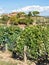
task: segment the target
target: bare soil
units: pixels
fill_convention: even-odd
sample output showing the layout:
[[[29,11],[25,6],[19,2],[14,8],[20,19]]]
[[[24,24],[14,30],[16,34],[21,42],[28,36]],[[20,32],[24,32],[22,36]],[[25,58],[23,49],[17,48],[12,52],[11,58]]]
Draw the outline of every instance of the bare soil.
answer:
[[[11,56],[11,52],[7,51],[8,52],[1,52],[0,50],[0,60],[2,61],[14,63],[17,63],[17,65],[37,65],[35,63],[28,60],[27,59],[27,63],[25,63],[22,59],[22,61],[15,59],[14,60]]]

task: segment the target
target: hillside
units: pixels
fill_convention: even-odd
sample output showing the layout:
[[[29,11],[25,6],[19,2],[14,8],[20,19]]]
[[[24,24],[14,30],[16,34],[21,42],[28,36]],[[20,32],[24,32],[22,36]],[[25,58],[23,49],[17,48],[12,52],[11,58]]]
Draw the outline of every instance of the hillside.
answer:
[[[27,14],[24,12],[11,12],[13,13],[6,14],[2,14],[0,17],[0,24],[6,24],[7,26],[12,25],[17,25],[15,26],[20,25],[24,25],[22,26],[27,25],[36,25],[36,24],[40,25],[49,24],[49,17],[41,16],[38,14],[38,16],[35,11],[35,13],[33,13],[37,15],[34,15],[30,12]]]

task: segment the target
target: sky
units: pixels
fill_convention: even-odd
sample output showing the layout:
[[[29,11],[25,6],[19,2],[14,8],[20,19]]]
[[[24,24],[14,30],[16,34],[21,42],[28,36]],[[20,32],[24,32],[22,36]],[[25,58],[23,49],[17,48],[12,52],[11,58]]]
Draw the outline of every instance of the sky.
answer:
[[[18,11],[16,12],[22,11],[26,12],[33,11],[37,10],[40,11],[40,15],[44,15],[49,16],[49,0],[0,0],[0,14],[5,13],[15,12]]]

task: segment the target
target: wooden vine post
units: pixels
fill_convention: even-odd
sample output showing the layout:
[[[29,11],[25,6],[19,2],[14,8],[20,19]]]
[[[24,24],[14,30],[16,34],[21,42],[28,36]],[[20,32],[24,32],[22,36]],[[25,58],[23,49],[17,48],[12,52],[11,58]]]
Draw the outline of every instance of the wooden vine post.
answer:
[[[8,51],[8,47],[6,42],[5,46],[5,50]]]
[[[27,46],[24,46],[24,61],[26,65],[27,63],[27,58],[26,54],[27,50]]]

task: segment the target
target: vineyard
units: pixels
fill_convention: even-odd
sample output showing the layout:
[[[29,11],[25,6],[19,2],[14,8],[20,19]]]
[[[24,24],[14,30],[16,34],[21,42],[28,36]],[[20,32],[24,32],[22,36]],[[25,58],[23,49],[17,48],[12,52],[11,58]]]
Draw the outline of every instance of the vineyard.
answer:
[[[49,0],[0,0],[0,65],[49,65]]]
[[[33,59],[34,63],[36,60],[36,63],[41,63],[41,61],[46,63],[46,65],[49,61],[49,25],[47,26],[35,25],[37,26],[29,26],[29,25],[25,27],[25,29],[24,30],[18,27],[13,25],[12,27],[12,25],[8,27],[9,26],[4,25],[6,26],[2,25],[4,26],[0,26],[0,51],[5,52],[6,51],[10,51],[12,54],[12,58],[23,60],[24,60],[24,56],[26,53],[26,56],[27,60],[31,60],[32,61]],[[26,46],[26,51],[24,51],[24,49]]]
[[[13,63],[14,62],[16,63],[14,65],[24,65],[24,64],[31,65],[49,65],[49,17],[42,16],[38,15],[41,13],[38,11],[34,11],[32,12],[28,12],[28,14],[24,12],[15,12],[7,14],[2,14],[0,17],[0,61],[1,65],[6,64],[5,65],[9,64],[7,65],[13,65]],[[4,64],[2,64],[2,59],[3,61],[4,59],[3,63]],[[19,63],[17,64],[17,60]],[[7,62],[8,60],[10,62]],[[4,63],[5,60],[6,62]],[[31,64],[32,63],[34,64]]]

